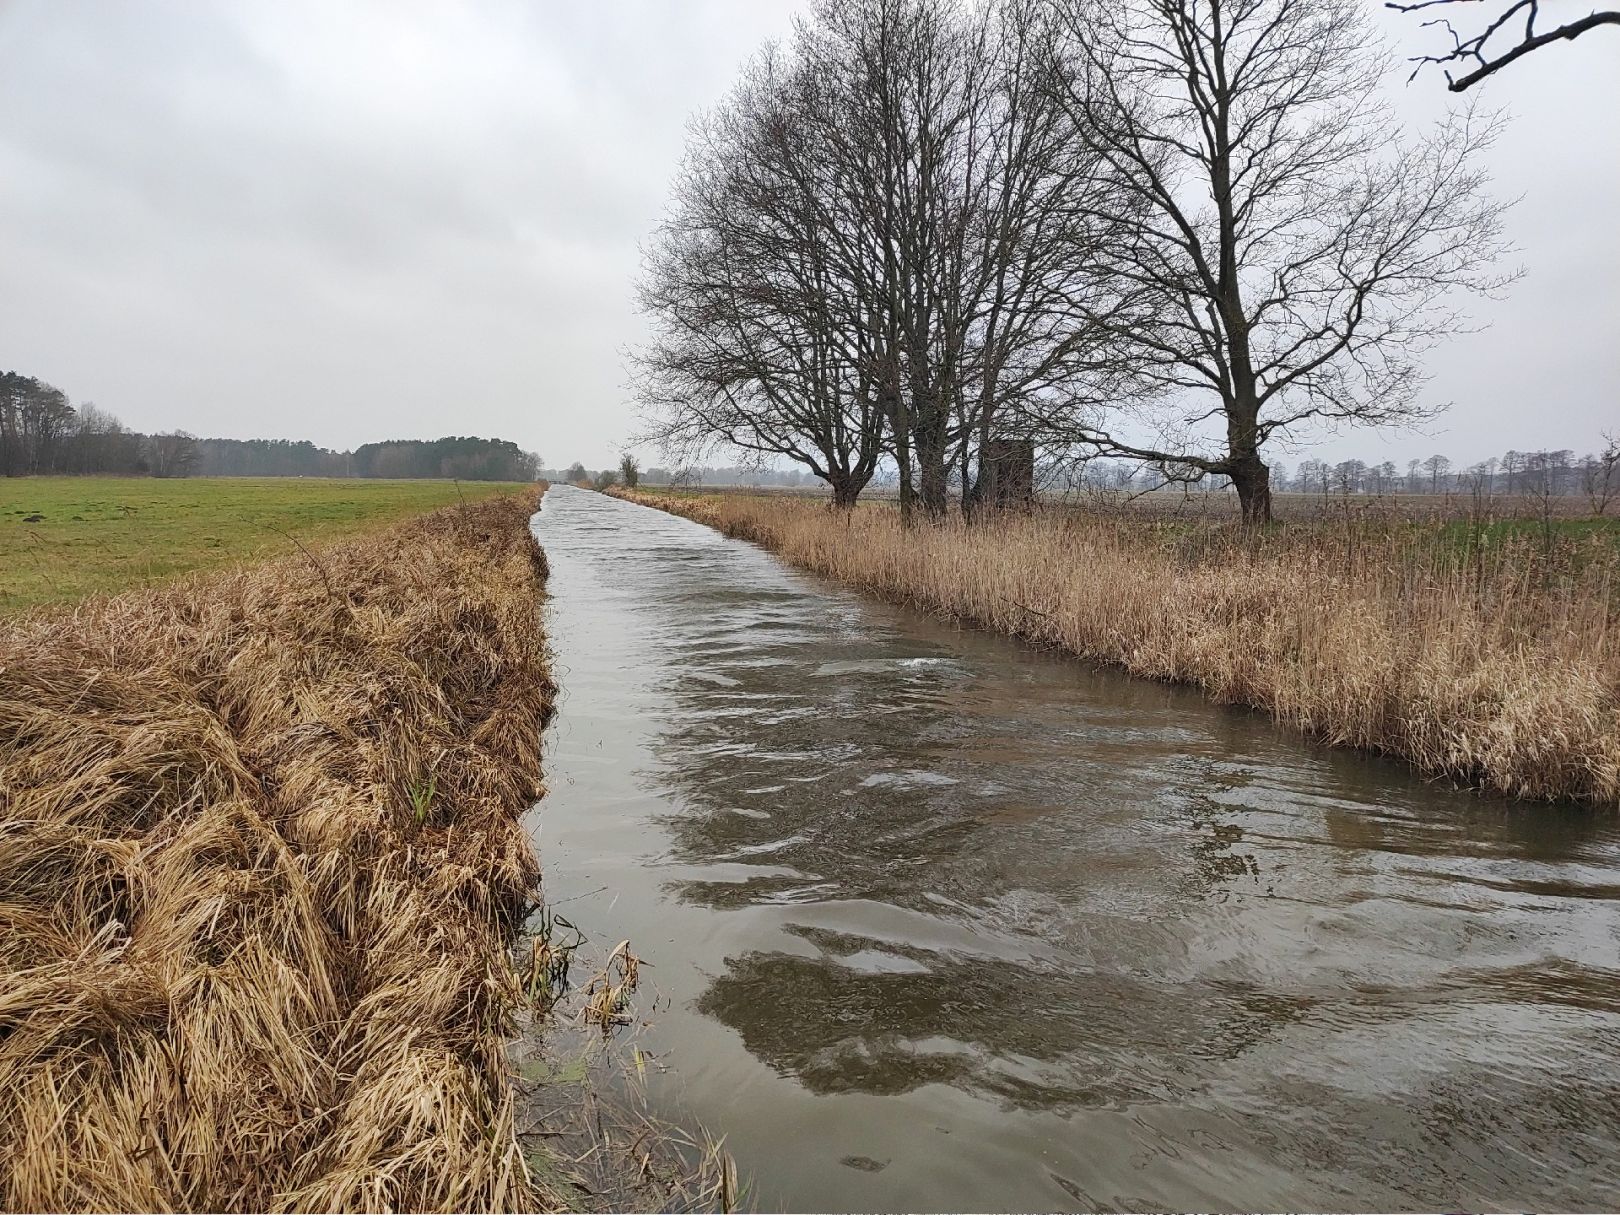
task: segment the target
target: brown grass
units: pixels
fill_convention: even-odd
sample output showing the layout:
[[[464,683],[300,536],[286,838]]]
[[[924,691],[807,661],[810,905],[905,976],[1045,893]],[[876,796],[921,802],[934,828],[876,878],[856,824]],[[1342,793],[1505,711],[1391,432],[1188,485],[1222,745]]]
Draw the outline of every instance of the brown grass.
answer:
[[[536,605],[546,565],[526,526],[534,501],[525,494],[446,510],[383,534],[261,567],[8,621],[0,630],[0,1199],[6,1209],[155,1210],[530,1209],[556,1201],[533,1182],[516,1141],[506,1044],[521,998],[508,944],[537,887],[538,864],[516,814],[539,796],[541,728],[552,699]]]
[[[1280,522],[1339,521],[1346,515],[1371,515],[1414,522],[1494,521],[1591,520],[1593,504],[1583,492],[1543,497],[1526,493],[1476,492],[1461,488],[1439,493],[1366,493],[1274,491],[1272,495],[1273,516]],[[1191,485],[1143,489],[1083,488],[1066,490],[1044,489],[1037,492],[1041,509],[1055,513],[1152,515],[1203,523],[1238,522],[1242,516],[1236,493]],[[830,502],[830,491],[825,484],[777,485],[667,485],[642,482],[640,488],[650,492],[683,495],[763,497]],[[896,484],[869,484],[861,493],[862,504],[899,504]],[[1609,505],[1607,518],[1615,520],[1615,506]],[[579,482],[579,488],[594,488],[589,482]]]
[[[1115,513],[1048,512],[997,518],[971,528],[957,521],[906,529],[893,509],[875,504],[843,517],[814,502],[788,498],[619,492],[622,497],[678,513],[773,549],[789,561],[889,599],[1056,646],[1148,677],[1196,684],[1220,701],[1255,706],[1321,740],[1398,756],[1422,772],[1523,799],[1576,799],[1614,807],[1620,800],[1620,554],[1610,534],[1518,533],[1348,515],[1340,522],[1300,523],[1253,535],[1231,525]]]

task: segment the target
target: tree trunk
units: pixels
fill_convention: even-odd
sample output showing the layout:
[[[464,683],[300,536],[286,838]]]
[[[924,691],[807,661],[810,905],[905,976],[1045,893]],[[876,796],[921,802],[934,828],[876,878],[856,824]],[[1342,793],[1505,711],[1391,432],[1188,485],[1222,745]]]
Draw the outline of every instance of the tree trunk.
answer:
[[[916,393],[916,398],[927,403],[927,409],[920,408],[914,403],[912,411],[913,429],[912,441],[918,467],[920,503],[925,514],[932,519],[939,520],[947,516],[950,473],[947,457],[945,430],[946,419],[938,415],[939,403],[937,398]]]
[[[898,479],[899,504],[902,521],[909,525],[912,520],[915,498],[912,477],[909,415],[897,389],[890,389],[886,412],[893,444],[893,455],[896,463]]]
[[[835,509],[844,510],[850,510],[855,506],[861,488],[854,482],[853,478],[839,477],[830,481],[833,493],[832,503]]]
[[[908,525],[912,522],[916,498],[912,475],[912,466],[909,445],[903,442],[896,441],[897,452],[898,490],[900,511],[903,523]]]
[[[978,504],[982,486],[982,468],[983,460],[981,447],[979,477],[971,476],[972,461],[970,453],[964,450],[962,457],[961,480],[961,495],[960,510],[965,522],[972,522]]]
[[[1250,451],[1232,460],[1229,474],[1239,496],[1243,524],[1250,525],[1270,523],[1272,517],[1269,469],[1257,452]]]
[[[919,495],[922,508],[930,518],[940,519],[948,513],[948,491],[949,471],[946,465],[943,443],[936,443],[930,438],[916,442],[916,451],[919,469],[920,490]]]

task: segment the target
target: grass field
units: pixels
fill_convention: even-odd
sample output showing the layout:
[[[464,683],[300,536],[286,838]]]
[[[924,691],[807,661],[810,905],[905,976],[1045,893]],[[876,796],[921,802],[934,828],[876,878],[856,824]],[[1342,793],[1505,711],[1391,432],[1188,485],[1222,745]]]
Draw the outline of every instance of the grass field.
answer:
[[[507,483],[276,478],[204,478],[169,480],[138,478],[47,477],[0,479],[0,615],[37,605],[155,584],[183,573],[297,552],[291,536],[306,544],[348,536],[462,500],[470,502],[516,488]]]

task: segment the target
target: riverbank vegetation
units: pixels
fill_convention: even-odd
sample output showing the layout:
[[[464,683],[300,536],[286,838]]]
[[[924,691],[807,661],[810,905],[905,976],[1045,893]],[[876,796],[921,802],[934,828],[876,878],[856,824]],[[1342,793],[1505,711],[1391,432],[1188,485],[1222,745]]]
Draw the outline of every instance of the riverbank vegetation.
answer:
[[[280,561],[0,622],[0,1206],[13,1210],[559,1209],[564,1198],[537,1185],[518,1146],[506,1043],[524,996],[508,951],[537,887],[538,863],[517,816],[539,796],[541,728],[553,701],[537,607],[547,567],[528,530],[532,493],[454,506],[384,533],[295,553]]]
[[[198,478],[176,480],[112,477],[29,477],[0,479],[0,615],[38,604],[67,602],[92,593],[113,593],[150,586],[183,573],[273,556],[297,555],[297,543],[314,544],[378,528],[451,504],[474,503],[518,488],[511,484],[419,481]]]
[[[1222,702],[1256,707],[1326,743],[1364,748],[1402,759],[1424,773],[1519,799],[1571,799],[1620,807],[1620,531],[1609,521],[1586,528],[1462,519],[1421,522],[1364,510],[1256,530],[1230,522],[1123,511],[1047,510],[907,526],[895,508],[874,502],[849,512],[793,497],[642,491],[616,494],[688,517],[767,547],[795,564],[891,600],[1034,640],[1150,678],[1195,684]]]

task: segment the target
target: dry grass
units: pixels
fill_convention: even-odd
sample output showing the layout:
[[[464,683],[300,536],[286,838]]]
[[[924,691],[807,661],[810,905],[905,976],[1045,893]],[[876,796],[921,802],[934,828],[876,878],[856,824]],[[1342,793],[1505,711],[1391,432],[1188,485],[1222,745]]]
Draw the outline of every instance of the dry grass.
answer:
[[[0,1207],[21,1210],[530,1209],[556,1201],[531,1178],[515,1137],[507,1040],[522,998],[508,944],[537,887],[538,864],[516,814],[539,795],[541,728],[552,698],[536,607],[546,565],[526,526],[534,501],[525,495],[448,509],[387,533],[261,567],[8,621],[0,630]]]
[[[1275,519],[1286,522],[1341,520],[1346,515],[1374,515],[1413,522],[1538,521],[1548,516],[1557,521],[1592,520],[1592,503],[1584,493],[1569,493],[1546,498],[1526,493],[1453,491],[1436,493],[1349,494],[1274,490],[1271,500]],[[1080,488],[1067,490],[1039,489],[1039,505],[1047,511],[1098,514],[1126,512],[1134,516],[1153,515],[1193,522],[1224,523],[1240,521],[1240,503],[1234,492],[1191,485],[1145,489]],[[797,486],[755,485],[669,485],[641,482],[642,490],[678,496],[740,496],[830,501],[830,490],[822,482]],[[862,504],[899,503],[896,484],[869,484],[861,493]],[[1620,523],[1612,503],[1606,517],[1610,523]],[[579,488],[594,488],[589,483],[581,482]],[[953,487],[952,503],[960,499]]]
[[[1578,799],[1614,808],[1620,801],[1620,554],[1608,533],[1519,532],[1346,514],[1342,521],[1293,524],[1251,535],[1231,525],[1111,513],[1050,512],[997,518],[971,529],[958,521],[906,529],[887,506],[862,507],[845,518],[814,502],[781,497],[641,493],[619,495],[678,513],[772,549],[791,562],[896,601],[1036,640],[1152,678],[1196,684],[1221,701],[1255,706],[1321,740],[1400,756],[1421,771],[1521,799]]]
[[[545,1035],[526,1034],[513,1046],[519,1072],[518,1137],[535,1153],[531,1160],[556,1192],[572,1195],[575,1209],[610,1211],[734,1211],[747,1197],[725,1145],[699,1127],[683,1127],[654,1114],[649,1101],[649,1078],[666,1073],[666,1065],[642,1047],[642,1037],[654,1024],[630,1006],[642,963],[622,940],[583,983],[569,981],[569,969],[595,958],[581,933],[561,917],[542,912],[535,957],[550,974],[542,984],[536,1008],[548,1009]]]

